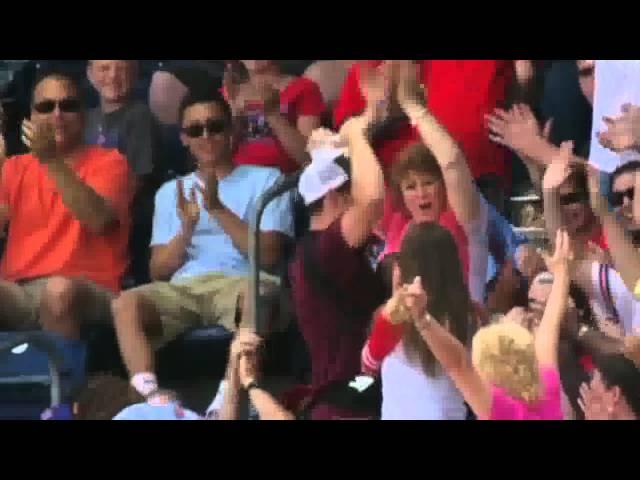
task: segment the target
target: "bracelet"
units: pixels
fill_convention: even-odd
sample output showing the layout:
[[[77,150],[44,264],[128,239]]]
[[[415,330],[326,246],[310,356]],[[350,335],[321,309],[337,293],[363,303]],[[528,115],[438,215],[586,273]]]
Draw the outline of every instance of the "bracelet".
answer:
[[[260,385],[255,381],[252,381],[245,387],[244,388],[247,393],[250,393],[252,390],[257,389],[261,389]]]

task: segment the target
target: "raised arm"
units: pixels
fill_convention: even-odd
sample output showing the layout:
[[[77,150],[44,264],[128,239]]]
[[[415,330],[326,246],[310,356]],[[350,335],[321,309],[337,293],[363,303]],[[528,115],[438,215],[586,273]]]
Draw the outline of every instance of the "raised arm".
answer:
[[[554,280],[549,299],[539,326],[535,334],[535,351],[539,366],[546,367],[558,368],[558,347],[562,321],[566,313],[569,295],[570,277],[570,263],[573,259],[569,236],[565,230],[559,230],[556,236],[554,257],[545,257],[547,267],[554,276]]]
[[[251,332],[244,330],[239,332],[232,345],[229,363],[226,377],[227,385],[220,416],[220,420],[238,420],[240,416],[241,401],[243,393],[247,392],[249,399],[258,412],[260,420],[295,420],[294,416],[289,412],[272,396],[258,385],[258,350],[262,340]]]
[[[562,221],[559,188],[569,177],[571,173],[571,163],[573,142],[564,142],[559,151],[553,158],[544,175],[542,184],[543,188],[544,211],[545,225],[549,239],[555,239],[557,233],[562,226]]]
[[[106,234],[118,221],[116,206],[111,204],[112,200],[100,195],[96,190],[79,178],[73,170],[66,162],[65,157],[57,152],[53,131],[47,125],[37,128],[26,120],[23,126],[23,137],[26,144],[30,146],[34,154],[42,164],[46,166],[50,177],[55,182],[63,203],[80,222],[84,226],[96,234],[101,235]],[[133,188],[133,179],[125,177],[126,178],[111,178],[114,189]],[[123,181],[126,185],[120,185]]]
[[[362,116],[353,118],[347,121],[342,128],[340,134],[348,143],[351,162],[351,193],[353,204],[341,218],[341,231],[346,242],[353,248],[361,247],[368,240],[377,224],[382,217],[385,187],[383,171],[366,134],[372,113],[368,112]]]
[[[307,140],[313,129],[320,127],[320,118],[318,117],[312,120],[306,117],[297,125],[292,125],[287,118],[283,116],[281,112],[280,97],[279,91],[275,88],[266,84],[260,84],[257,87],[259,93],[262,98],[264,106],[265,116],[273,132],[289,156],[294,159],[302,166],[306,165],[310,160],[308,153],[306,151]],[[303,130],[298,129],[302,126]]]
[[[615,214],[609,210],[608,201],[600,192],[600,173],[592,167],[588,172],[590,196],[592,208],[601,221],[606,237],[614,267],[620,275],[626,287],[634,293],[640,281],[640,255],[633,244],[632,240],[617,219]],[[635,186],[637,192],[640,185],[640,172],[635,172]]]
[[[411,312],[411,316],[418,331],[429,348],[446,373],[448,374],[471,408],[479,418],[486,418],[490,416],[492,401],[492,394],[490,385],[484,381],[473,365],[468,352],[464,345],[452,335],[440,322],[435,319],[426,311],[427,298],[422,286],[421,281],[418,277],[407,291],[408,304]]]
[[[398,61],[398,101],[411,122],[417,129],[423,142],[433,153],[442,170],[448,198],[451,207],[462,225],[468,225],[478,218],[480,214],[480,194],[476,187],[464,153],[458,144],[451,136],[446,129],[425,106],[424,91],[418,81],[417,67],[410,61]]]

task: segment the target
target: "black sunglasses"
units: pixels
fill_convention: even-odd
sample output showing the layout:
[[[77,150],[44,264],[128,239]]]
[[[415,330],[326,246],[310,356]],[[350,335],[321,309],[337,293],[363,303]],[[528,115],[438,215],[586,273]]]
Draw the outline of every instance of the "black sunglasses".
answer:
[[[575,204],[586,203],[589,201],[589,195],[585,192],[571,192],[564,195],[561,195],[559,199],[561,205],[564,206]]]
[[[189,126],[182,128],[182,132],[187,136],[191,138],[200,138],[204,136],[205,131],[212,135],[217,135],[223,133],[227,128],[227,124],[225,120],[221,119],[210,119],[202,123],[195,123]]]
[[[578,73],[579,77],[584,78],[592,77],[593,76],[595,71],[595,67],[593,66],[589,66],[579,69]]]
[[[630,201],[634,201],[635,192],[635,188],[633,187],[626,190],[619,192],[611,192],[609,200],[612,207],[617,208],[622,206],[624,202],[624,198],[628,198]]]
[[[80,101],[76,98],[66,98],[58,101],[52,100],[44,100],[34,104],[33,109],[40,114],[51,114],[55,109],[57,105],[62,113],[77,113],[81,111],[82,105]]]

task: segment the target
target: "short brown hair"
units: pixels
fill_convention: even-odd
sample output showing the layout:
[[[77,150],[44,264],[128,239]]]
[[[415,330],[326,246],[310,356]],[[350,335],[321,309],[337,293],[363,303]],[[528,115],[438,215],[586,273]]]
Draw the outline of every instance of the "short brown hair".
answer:
[[[423,173],[431,175],[439,179],[443,178],[442,171],[434,155],[429,148],[419,141],[411,144],[399,153],[396,161],[391,170],[391,177],[393,186],[399,191],[402,183],[410,172]]]
[[[90,378],[86,385],[76,397],[77,407],[76,420],[111,420],[119,413],[127,407],[144,401],[144,398],[124,379],[108,374],[101,374]]]

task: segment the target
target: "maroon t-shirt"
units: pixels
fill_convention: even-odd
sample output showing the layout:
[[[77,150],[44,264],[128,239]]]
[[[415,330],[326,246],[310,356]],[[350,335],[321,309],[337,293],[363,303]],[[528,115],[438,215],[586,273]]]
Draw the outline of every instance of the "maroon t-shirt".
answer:
[[[336,381],[350,380],[360,373],[360,356],[366,340],[373,313],[384,301],[384,287],[373,271],[365,252],[366,246],[354,249],[344,241],[339,220],[322,232],[311,232],[311,251],[317,265],[327,277],[334,281],[334,287],[343,293],[342,301],[349,304],[345,309],[329,288],[319,292],[308,279],[305,267],[304,245],[300,244],[290,269],[294,305],[301,332],[308,346],[312,364],[312,387],[316,389]],[[315,420],[326,420],[352,417],[351,413],[325,405],[318,405],[311,416]]]

